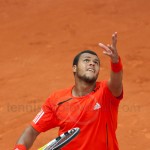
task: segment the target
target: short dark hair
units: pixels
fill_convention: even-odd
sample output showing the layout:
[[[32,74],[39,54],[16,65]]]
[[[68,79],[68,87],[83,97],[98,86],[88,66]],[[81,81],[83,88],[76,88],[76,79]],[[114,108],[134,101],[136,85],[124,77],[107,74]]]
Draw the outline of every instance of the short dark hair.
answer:
[[[97,56],[98,58],[98,56],[94,51],[90,50],[86,50],[82,51],[75,56],[73,62],[73,66],[76,65],[78,65],[78,62],[81,55],[85,53],[89,53]]]

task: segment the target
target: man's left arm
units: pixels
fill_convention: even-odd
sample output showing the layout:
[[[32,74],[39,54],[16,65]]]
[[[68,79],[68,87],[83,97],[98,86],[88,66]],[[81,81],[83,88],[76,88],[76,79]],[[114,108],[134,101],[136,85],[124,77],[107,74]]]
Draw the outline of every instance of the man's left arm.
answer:
[[[122,87],[123,71],[122,66],[121,59],[118,54],[116,44],[117,46],[117,33],[116,31],[113,35],[112,33],[112,44],[110,45],[105,45],[101,43],[99,43],[99,46],[104,50],[103,53],[108,56],[110,57],[111,61],[111,68],[110,79],[108,81],[108,87],[112,93],[115,97],[119,97],[121,95],[122,91]]]

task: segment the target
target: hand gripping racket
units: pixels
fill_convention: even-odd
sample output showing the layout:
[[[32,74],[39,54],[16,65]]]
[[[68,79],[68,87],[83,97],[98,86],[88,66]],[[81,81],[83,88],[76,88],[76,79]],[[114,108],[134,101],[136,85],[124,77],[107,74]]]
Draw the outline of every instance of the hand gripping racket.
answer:
[[[67,144],[79,134],[80,130],[77,126],[76,128],[73,128],[62,134],[48,143],[42,147],[37,150],[58,150]]]

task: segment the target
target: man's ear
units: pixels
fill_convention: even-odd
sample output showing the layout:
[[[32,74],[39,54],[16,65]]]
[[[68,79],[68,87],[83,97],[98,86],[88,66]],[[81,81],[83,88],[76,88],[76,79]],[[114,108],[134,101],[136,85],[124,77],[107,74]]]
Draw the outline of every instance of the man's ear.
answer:
[[[75,66],[74,64],[72,68],[73,72],[74,73],[75,73],[77,68],[76,64]]]

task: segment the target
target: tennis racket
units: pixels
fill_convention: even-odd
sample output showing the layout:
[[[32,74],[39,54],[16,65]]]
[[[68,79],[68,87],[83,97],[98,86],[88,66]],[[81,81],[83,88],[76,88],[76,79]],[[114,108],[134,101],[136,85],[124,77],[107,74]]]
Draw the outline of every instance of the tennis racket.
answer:
[[[42,147],[37,150],[58,150],[67,144],[79,134],[80,130],[77,126],[76,128],[73,128],[62,134],[48,143]]]

